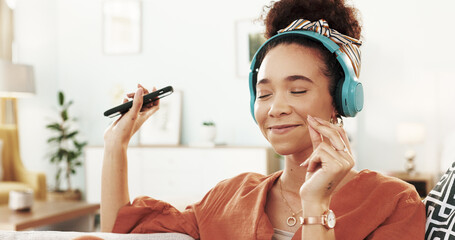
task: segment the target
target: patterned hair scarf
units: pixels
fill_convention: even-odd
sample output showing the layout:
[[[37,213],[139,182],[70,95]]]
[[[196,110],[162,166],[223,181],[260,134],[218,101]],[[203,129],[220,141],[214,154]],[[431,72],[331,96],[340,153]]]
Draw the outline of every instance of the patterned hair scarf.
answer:
[[[350,59],[356,75],[358,79],[359,77],[361,62],[360,51],[359,47],[362,45],[362,41],[342,34],[337,31],[333,29],[330,29],[328,23],[323,19],[314,22],[304,19],[298,19],[293,22],[287,27],[278,31],[279,33],[286,32],[294,30],[300,30],[313,31],[329,38],[333,41],[340,46],[340,50],[346,54]]]

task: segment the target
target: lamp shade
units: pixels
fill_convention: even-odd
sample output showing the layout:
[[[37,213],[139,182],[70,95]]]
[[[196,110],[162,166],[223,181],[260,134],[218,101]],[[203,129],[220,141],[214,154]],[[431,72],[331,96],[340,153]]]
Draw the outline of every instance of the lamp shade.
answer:
[[[32,66],[20,64],[14,64],[10,62],[4,61],[0,61],[0,97],[15,98],[19,97],[28,96],[35,93],[34,71]]]
[[[419,123],[405,122],[401,123],[397,126],[397,139],[399,143],[406,144],[417,144],[422,142],[425,140],[426,130],[424,125]]]

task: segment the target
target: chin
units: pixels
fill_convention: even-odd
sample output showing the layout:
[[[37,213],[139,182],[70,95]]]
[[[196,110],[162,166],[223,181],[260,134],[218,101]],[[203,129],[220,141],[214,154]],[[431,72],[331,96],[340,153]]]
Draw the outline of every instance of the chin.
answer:
[[[305,151],[308,148],[304,142],[304,141],[283,142],[280,142],[268,141],[271,143],[272,147],[276,153],[277,153],[284,156],[298,153]],[[298,143],[304,143],[302,144],[296,144]],[[313,147],[311,146],[310,146],[311,148]]]
[[[271,145],[275,152],[283,156],[288,155],[295,154],[307,151],[308,148],[313,149],[311,141],[309,138],[309,134],[306,129],[299,128],[287,134],[283,135],[278,135],[270,134],[269,130],[262,131],[264,136]]]

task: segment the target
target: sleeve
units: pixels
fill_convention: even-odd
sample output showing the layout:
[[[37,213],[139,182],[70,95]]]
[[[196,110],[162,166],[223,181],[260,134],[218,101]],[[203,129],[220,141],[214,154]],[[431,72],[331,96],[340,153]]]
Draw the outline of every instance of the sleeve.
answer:
[[[156,233],[175,232],[189,235],[195,239],[199,239],[199,233],[197,225],[197,221],[194,212],[194,205],[188,206],[185,211],[181,212],[168,203],[148,197],[138,197],[133,202],[124,206],[119,210],[113,229],[113,233]]]
[[[396,239],[405,240],[415,240],[424,239],[425,233],[425,209],[424,205],[416,191],[410,189],[403,193],[398,202],[394,211],[378,228],[366,238],[370,240],[392,240]]]

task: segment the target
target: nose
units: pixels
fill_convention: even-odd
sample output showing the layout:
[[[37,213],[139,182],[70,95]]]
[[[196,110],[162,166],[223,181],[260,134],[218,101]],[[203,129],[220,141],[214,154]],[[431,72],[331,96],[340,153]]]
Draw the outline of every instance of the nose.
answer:
[[[272,101],[272,103],[271,105],[268,113],[270,117],[274,117],[279,118],[277,117],[285,116],[290,114],[292,110],[292,108],[286,98],[286,97],[281,94],[276,94]]]

